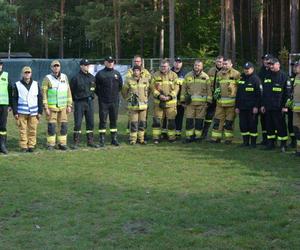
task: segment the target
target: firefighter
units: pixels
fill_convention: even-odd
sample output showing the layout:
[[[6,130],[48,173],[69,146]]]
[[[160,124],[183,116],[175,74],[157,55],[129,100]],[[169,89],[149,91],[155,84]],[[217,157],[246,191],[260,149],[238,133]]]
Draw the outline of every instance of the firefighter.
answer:
[[[3,71],[3,61],[0,60],[0,150],[3,154],[7,154],[8,152],[6,145],[7,137],[7,128],[6,130],[8,112],[8,108],[10,104],[11,91],[11,87],[9,77],[7,72]]]
[[[271,72],[267,79],[266,77],[263,84],[263,91],[261,111],[265,115],[266,121],[267,137],[268,141],[266,149],[271,150],[275,148],[275,144],[276,136],[275,131],[277,131],[277,138],[280,142],[281,153],[286,151],[286,143],[288,139],[284,113],[287,112],[287,108],[285,106],[288,99],[287,87],[287,83],[288,79],[286,74],[280,69],[280,63],[277,58],[273,58],[270,63],[272,64],[270,68]]]
[[[261,84],[260,79],[254,71],[254,66],[251,62],[247,62],[244,66],[244,72],[241,76],[241,78],[238,85],[235,108],[236,113],[239,115],[239,120],[240,130],[243,137],[243,142],[242,146],[247,146],[251,145],[252,149],[256,147],[257,132],[258,118],[258,112],[260,105],[260,101],[261,95],[260,86]]]
[[[158,144],[160,141],[162,120],[165,116],[167,120],[167,126],[168,130],[167,134],[168,136],[169,142],[173,142],[176,140],[175,127],[176,108],[177,102],[177,96],[179,89],[178,77],[177,74],[170,70],[170,65],[168,60],[162,60],[160,64],[160,70],[154,73],[151,82],[151,86],[152,92],[154,99],[154,108],[152,129],[153,133],[153,138],[154,144]]]
[[[217,87],[214,93],[214,97],[216,98],[217,102],[216,110],[214,118],[213,123],[212,137],[211,142],[217,143],[221,142],[223,130],[224,130],[225,144],[231,144],[234,135],[233,134],[235,114],[235,101],[237,89],[237,83],[240,78],[240,73],[232,67],[232,63],[231,59],[223,59],[223,65],[222,69],[217,75]]]
[[[269,77],[270,73],[271,73],[270,66],[271,66],[270,62],[273,57],[274,56],[270,54],[266,54],[262,56],[262,65],[258,73],[258,75],[261,81],[261,87],[260,85],[261,91],[261,95],[262,93],[264,80]],[[267,145],[267,134],[265,118],[265,114],[259,112],[261,128],[262,132],[262,140],[260,143],[260,145]]]
[[[22,152],[28,152],[33,153],[36,145],[37,129],[38,124],[43,111],[43,105],[42,92],[40,87],[38,83],[32,79],[32,71],[30,67],[26,66],[22,70],[22,79],[14,84],[12,91],[12,104],[13,114],[19,129],[19,144]]]
[[[216,106],[216,100],[213,98],[212,102],[207,104],[207,109],[204,126],[202,136],[203,139],[207,139],[208,132],[212,122],[213,117],[214,117]],[[215,66],[209,69],[208,74],[210,78],[212,86],[212,92],[214,93],[216,86],[217,77],[218,71],[219,73],[223,66],[223,61],[224,57],[220,55],[220,56],[217,57],[215,61]]]
[[[70,86],[72,95],[74,103],[74,121],[73,144],[73,149],[78,148],[80,142],[81,128],[82,120],[85,115],[86,126],[87,147],[93,147],[97,148],[99,146],[94,143],[94,132],[93,134],[94,126],[94,103],[95,81],[95,77],[88,71],[90,63],[87,59],[82,59],[80,62],[80,70],[78,74],[71,79]]]
[[[72,97],[67,75],[61,73],[61,65],[58,60],[54,60],[51,64],[51,69],[52,73],[47,75],[43,80],[42,84],[43,100],[43,104],[46,116],[48,122],[47,143],[47,150],[53,150],[56,144],[56,141],[58,142],[58,149],[63,150],[67,150],[67,135],[68,115],[72,110]],[[56,139],[56,135],[58,135],[57,140]],[[57,133],[56,131],[60,131]]]
[[[296,75],[294,83],[293,96],[293,127],[296,139],[296,156],[300,157],[300,62],[296,62],[294,66]]]
[[[179,102],[181,94],[182,85],[184,80],[185,74],[186,74],[183,68],[183,65],[182,60],[180,57],[176,57],[174,63],[173,68],[172,66],[171,70],[176,73],[178,77],[179,89],[177,97],[178,101],[177,106],[177,114],[175,120],[175,132],[177,137],[181,137],[183,119],[184,115],[184,111],[185,109],[181,103]],[[166,119],[164,119],[164,124],[166,124]],[[167,127],[163,126],[163,129]]]
[[[132,146],[137,143],[143,144],[147,144],[144,138],[146,126],[146,118],[148,106],[149,84],[149,77],[142,77],[141,73],[143,69],[139,66],[136,65],[132,68],[133,72],[133,77],[126,77],[125,83],[122,88],[122,94],[124,99],[128,101],[128,106],[130,122],[130,132],[129,141]]]
[[[193,141],[200,141],[202,134],[205,116],[206,115],[207,103],[211,103],[212,99],[212,94],[211,83],[208,75],[203,72],[203,64],[201,60],[195,60],[193,71],[189,72],[185,77],[184,81],[182,85],[181,95],[180,99],[182,104],[186,105],[185,111],[186,115],[186,142],[189,143]]]
[[[149,78],[147,79],[151,80],[151,75],[149,71],[145,68],[144,69],[143,62],[143,58],[139,55],[135,55],[133,59],[133,67],[136,66],[142,67],[141,68],[141,77],[144,78]],[[128,78],[132,78],[133,76],[133,68],[130,68],[127,73],[125,79]],[[127,127],[126,132],[128,135],[130,132],[130,114],[129,114]],[[146,130],[145,132],[145,139],[146,137]],[[146,124],[146,129],[147,127],[147,122]]]
[[[99,109],[99,127],[100,143],[100,147],[105,147],[105,141],[106,125],[107,117],[109,116],[110,123],[111,145],[118,146],[120,145],[117,139],[117,123],[119,103],[119,92],[121,91],[123,82],[121,75],[118,71],[114,69],[115,63],[115,59],[111,56],[106,57],[104,62],[105,68],[99,71],[96,75],[96,93],[98,97]]]

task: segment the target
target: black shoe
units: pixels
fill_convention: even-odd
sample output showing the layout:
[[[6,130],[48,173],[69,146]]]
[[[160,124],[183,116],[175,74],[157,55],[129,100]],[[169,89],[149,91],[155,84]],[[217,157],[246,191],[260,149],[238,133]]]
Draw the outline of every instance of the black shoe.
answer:
[[[285,146],[281,146],[280,149],[282,153],[285,153],[287,151],[287,147]]]
[[[95,144],[94,141],[94,134],[92,133],[87,133],[87,146],[90,147],[95,148],[99,148],[99,145]]]
[[[105,147],[105,134],[104,133],[100,133],[99,138],[99,147]]]
[[[52,151],[55,149],[54,146],[48,145],[47,148],[47,150]]]
[[[215,139],[217,140],[211,139],[208,141],[211,143],[215,143],[216,144],[221,143],[221,139]]]
[[[225,142],[225,145],[229,145],[232,144],[232,141],[228,140],[225,140],[224,144]]]
[[[187,143],[192,143],[194,141],[190,138],[186,138],[184,142],[184,143],[189,144]]]
[[[168,142],[171,143],[175,143],[176,141],[176,139],[169,139]]]
[[[112,132],[111,135],[111,145],[118,146],[120,145],[117,139],[117,133],[116,132]]]
[[[59,144],[58,147],[59,150],[65,151],[69,148],[65,145]]]
[[[268,142],[265,148],[263,149],[269,151],[270,150],[274,150],[275,148],[275,141],[273,139],[269,139],[271,140],[268,140]]]
[[[28,148],[27,152],[32,153],[36,150],[33,148]]]
[[[0,152],[2,152],[4,154],[8,154],[8,151],[6,147],[6,137],[7,139],[6,135],[0,135]]]
[[[296,148],[297,145],[297,141],[295,137],[291,137],[291,141],[289,145],[290,148]]]
[[[195,138],[194,141],[198,143],[201,143],[202,142],[202,138]]]

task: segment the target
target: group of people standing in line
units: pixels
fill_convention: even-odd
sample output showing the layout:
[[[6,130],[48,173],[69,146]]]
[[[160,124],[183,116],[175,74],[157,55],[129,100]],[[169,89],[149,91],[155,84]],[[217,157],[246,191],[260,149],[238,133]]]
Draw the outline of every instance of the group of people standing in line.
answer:
[[[296,149],[296,155],[300,157],[300,62],[293,62],[293,75],[289,77],[281,70],[279,60],[268,53],[262,57],[262,67],[257,75],[254,66],[251,62],[244,63],[242,74],[233,68],[232,60],[219,55],[215,61],[215,65],[205,73],[203,62],[199,59],[194,61],[193,70],[189,72],[184,72],[182,58],[176,57],[172,69],[168,60],[162,60],[158,71],[152,74],[143,67],[143,58],[137,54],[133,60],[133,66],[126,74],[124,84],[121,74],[114,69],[115,59],[109,55],[104,62],[105,68],[101,70],[94,76],[88,72],[90,63],[87,59],[80,60],[80,71],[69,82],[67,75],[62,73],[59,60],[54,60],[51,64],[51,73],[45,76],[41,85],[32,79],[32,69],[28,66],[23,67],[21,81],[11,84],[8,73],[3,70],[3,62],[0,61],[0,151],[5,154],[9,153],[6,145],[7,135],[6,128],[8,111],[11,109],[19,130],[19,144],[22,152],[34,152],[36,146],[37,128],[40,119],[44,111],[47,121],[47,149],[52,151],[56,148],[67,151],[68,114],[74,110],[74,127],[72,149],[78,149],[81,138],[81,125],[84,117],[86,122],[86,128],[87,146],[96,148],[105,146],[106,124],[109,116],[109,128],[111,136],[111,145],[119,146],[117,124],[120,99],[120,92],[127,103],[129,144],[147,144],[146,135],[149,101],[153,100],[152,140],[154,144],[158,144],[165,138],[172,143],[181,137],[183,120],[185,115],[185,143],[199,142],[203,140],[208,140],[213,143],[220,143],[223,139],[226,144],[231,144],[234,136],[234,122],[237,114],[239,118],[240,131],[243,137],[242,147],[255,148],[257,143],[259,115],[262,129],[262,143],[268,151],[276,148],[276,141],[280,141],[280,150],[284,153],[287,149],[287,142],[290,136],[291,142],[289,146]],[[94,96],[98,95],[99,115],[99,144],[94,141]],[[211,136],[208,136],[212,123]],[[288,116],[288,127],[286,122]]]

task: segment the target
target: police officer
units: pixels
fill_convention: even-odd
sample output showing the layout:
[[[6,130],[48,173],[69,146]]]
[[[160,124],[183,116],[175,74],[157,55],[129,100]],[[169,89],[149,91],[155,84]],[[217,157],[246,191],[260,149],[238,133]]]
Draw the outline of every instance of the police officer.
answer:
[[[130,133],[129,140],[131,145],[135,145],[137,141],[141,144],[146,144],[144,136],[146,127],[146,120],[148,105],[148,100],[150,81],[149,77],[142,77],[141,73],[142,69],[140,66],[135,66],[132,68],[133,72],[133,77],[127,77],[123,86],[122,90],[122,94],[124,98],[128,101],[128,106],[130,122]]]
[[[203,64],[201,60],[196,60],[194,63],[194,69],[186,75],[182,85],[181,97],[180,101],[186,105],[186,111],[185,109],[186,117],[186,142],[189,143],[193,141],[200,141],[202,134],[203,126],[207,107],[207,103],[211,103],[212,97],[211,83],[208,75],[203,72]]]
[[[34,152],[36,144],[37,132],[37,127],[41,116],[43,111],[43,105],[42,92],[40,87],[38,83],[32,79],[32,71],[29,66],[25,66],[22,70],[22,79],[14,84],[12,90],[12,106],[14,118],[16,119],[17,125],[19,129],[19,138],[20,136],[19,144],[22,152]]]
[[[239,120],[240,130],[243,137],[243,142],[242,146],[249,146],[249,141],[251,141],[251,147],[254,148],[256,147],[257,132],[258,116],[258,112],[260,105],[261,94],[260,87],[261,84],[260,79],[254,71],[254,66],[251,62],[247,62],[244,66],[244,72],[241,76],[241,78],[238,85],[235,108],[236,113],[239,114]]]
[[[6,145],[7,137],[7,132],[6,127],[7,123],[8,109],[10,103],[11,89],[9,77],[7,72],[3,71],[3,61],[0,60],[0,150],[3,154],[7,154],[8,152]]]
[[[276,136],[275,131],[277,131],[277,139],[281,142],[280,147],[282,152],[286,152],[286,143],[288,139],[284,113],[288,111],[285,105],[288,98],[287,87],[287,83],[288,79],[286,74],[280,70],[280,61],[276,58],[272,58],[270,64],[271,62],[271,72],[267,78],[265,78],[263,85],[263,91],[261,112],[265,115],[266,121],[267,137],[268,141],[266,149],[271,150],[275,148],[275,142]]]
[[[106,123],[108,115],[110,122],[111,144],[115,146],[119,146],[119,143],[117,139],[117,123],[119,103],[119,92],[121,91],[123,82],[121,75],[118,71],[114,69],[115,59],[111,56],[109,56],[104,60],[105,68],[99,71],[96,75],[96,93],[98,97],[99,109],[99,120],[100,148],[105,146]]]
[[[82,59],[80,62],[80,70],[78,74],[71,79],[70,85],[73,99],[74,103],[74,120],[73,145],[74,150],[78,147],[80,140],[81,128],[81,124],[84,116],[85,116],[86,128],[87,146],[92,147],[98,147],[94,142],[94,132],[93,134],[94,126],[94,101],[93,103],[95,88],[95,77],[88,71],[90,63],[87,59]]]
[[[202,136],[203,139],[206,139],[208,134],[209,129],[211,125],[215,113],[216,105],[216,100],[213,98],[212,102],[207,104],[207,109],[204,126]],[[217,75],[221,70],[223,66],[223,61],[224,57],[220,55],[220,56],[217,57],[215,61],[215,66],[209,69],[208,73],[207,73],[210,78],[211,83],[212,87],[211,86],[213,94],[216,88]]]
[[[235,114],[235,101],[237,89],[237,83],[240,78],[240,73],[232,67],[232,63],[231,59],[223,59],[223,65],[222,69],[217,75],[217,87],[215,91],[214,96],[217,100],[217,105],[213,123],[212,137],[211,142],[217,143],[221,142],[223,130],[224,129],[225,140],[225,144],[231,144],[234,135],[233,133]]]
[[[170,65],[168,60],[162,60],[160,64],[160,70],[154,73],[151,82],[151,87],[154,100],[153,125],[152,126],[153,138],[154,144],[158,144],[160,141],[162,120],[165,116],[167,120],[167,126],[168,130],[167,134],[168,136],[169,142],[173,142],[176,140],[175,127],[175,123],[177,100],[177,96],[179,89],[178,78],[177,74],[170,70]]]
[[[175,127],[176,125],[175,131],[177,137],[181,136],[183,119],[184,115],[184,111],[185,109],[181,103],[179,102],[181,94],[182,84],[184,80],[185,74],[186,74],[183,68],[183,63],[181,58],[176,56],[173,67],[172,66],[171,70],[176,73],[178,77],[179,89],[177,97],[178,101],[177,106],[177,114],[175,120]]]
[[[263,84],[265,79],[268,78],[271,72],[270,67],[271,66],[270,62],[273,57],[274,56],[270,54],[266,54],[262,56],[262,65],[258,73],[258,75],[261,81],[261,94],[263,89],[262,83]],[[263,145],[267,145],[267,135],[265,118],[265,114],[259,112],[261,126],[262,134],[262,140],[260,144]]]
[[[67,150],[67,135],[68,115],[72,110],[72,97],[67,75],[61,73],[61,65],[58,60],[54,60],[51,64],[51,74],[46,75],[42,82],[43,104],[46,116],[48,122],[47,139],[47,146],[48,150],[53,150],[56,144],[56,131],[58,126],[59,132],[57,137],[58,145],[59,150]]]
[[[296,139],[296,156],[300,157],[300,62],[295,62],[295,64],[294,66],[296,75],[294,83],[293,94],[293,103],[292,107],[293,111],[293,127]]]

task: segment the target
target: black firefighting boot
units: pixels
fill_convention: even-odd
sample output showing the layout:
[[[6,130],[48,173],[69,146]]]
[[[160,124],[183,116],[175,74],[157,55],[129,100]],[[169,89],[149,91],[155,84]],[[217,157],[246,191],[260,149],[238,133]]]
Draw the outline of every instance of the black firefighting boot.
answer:
[[[209,127],[210,129],[211,122],[205,122],[204,125],[202,133],[202,139],[205,139],[203,140],[207,139],[208,135]]]
[[[287,151],[287,147],[286,142],[284,139],[283,141],[281,141],[280,145],[280,149],[282,153],[285,153]]]
[[[250,144],[251,148],[256,148],[256,143],[257,137],[255,136],[251,136],[251,146]]]
[[[250,138],[249,135],[244,135],[243,138],[243,144],[240,146],[244,147],[248,147],[249,146],[249,142]]]
[[[112,132],[111,135],[111,145],[118,146],[119,146],[119,143],[117,139],[117,132]]]
[[[273,150],[275,147],[275,140],[273,139],[269,139],[268,138],[267,143],[265,150]]]
[[[72,149],[78,149],[80,141],[80,133],[76,132],[74,132],[73,135],[73,142]]]
[[[290,148],[296,148],[297,142],[297,141],[295,136],[291,136],[291,141],[289,145]]]
[[[101,147],[105,147],[105,133],[100,133],[99,136],[99,144],[100,142],[99,146]]]
[[[95,144],[94,141],[94,135],[91,131],[91,133],[88,133],[86,134],[87,138],[87,146],[90,147],[95,148],[99,148],[99,145]]]
[[[8,154],[8,151],[6,147],[6,140],[7,136],[5,135],[0,135],[0,152],[2,152],[4,154]]]

